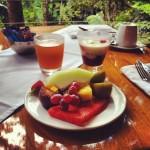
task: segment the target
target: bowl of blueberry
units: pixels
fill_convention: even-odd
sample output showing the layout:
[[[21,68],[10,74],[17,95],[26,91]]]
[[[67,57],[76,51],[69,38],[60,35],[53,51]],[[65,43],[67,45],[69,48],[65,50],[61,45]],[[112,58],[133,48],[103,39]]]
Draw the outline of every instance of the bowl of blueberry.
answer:
[[[3,29],[4,36],[5,35],[7,37],[11,44],[11,47],[17,54],[22,55],[34,54],[35,52],[34,44],[33,39],[35,35],[36,34],[31,32],[29,27],[27,26],[23,27],[11,26],[10,26]]]

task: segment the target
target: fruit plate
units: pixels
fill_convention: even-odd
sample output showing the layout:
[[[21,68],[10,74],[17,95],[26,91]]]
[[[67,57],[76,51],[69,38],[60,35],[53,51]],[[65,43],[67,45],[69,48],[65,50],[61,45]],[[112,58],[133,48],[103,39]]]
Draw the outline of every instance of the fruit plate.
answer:
[[[25,107],[30,115],[36,120],[44,124],[54,128],[65,130],[87,130],[94,129],[100,127],[101,127],[110,123],[119,117],[124,111],[126,107],[126,98],[122,91],[115,85],[113,83],[113,86],[111,94],[111,100],[106,108],[106,109],[96,116],[86,125],[82,127],[76,125],[63,121],[57,119],[50,116],[49,115],[46,109],[44,109],[39,100],[38,97],[33,96],[30,94],[30,90],[26,93],[25,100]]]

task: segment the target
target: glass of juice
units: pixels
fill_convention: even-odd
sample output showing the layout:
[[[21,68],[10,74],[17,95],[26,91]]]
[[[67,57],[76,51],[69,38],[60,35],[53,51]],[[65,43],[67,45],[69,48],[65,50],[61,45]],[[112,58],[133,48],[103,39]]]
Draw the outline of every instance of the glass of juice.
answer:
[[[34,37],[35,46],[37,59],[42,72],[47,75],[51,75],[52,73],[61,69],[63,59],[64,51],[64,37],[58,34],[48,33],[43,33]]]
[[[103,31],[79,31],[78,35],[78,39],[81,51],[82,58],[84,66],[84,67],[89,69],[91,68],[95,70],[102,68],[102,64],[106,54],[108,47],[109,47],[111,38],[110,33]]]

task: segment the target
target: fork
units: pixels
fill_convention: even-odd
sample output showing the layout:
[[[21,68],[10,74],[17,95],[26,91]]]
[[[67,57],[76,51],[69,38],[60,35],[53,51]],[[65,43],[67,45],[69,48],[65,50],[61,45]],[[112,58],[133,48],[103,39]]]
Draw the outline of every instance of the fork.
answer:
[[[135,66],[139,74],[142,79],[142,80],[146,81],[150,81],[150,74],[149,74],[145,71],[143,67],[139,61],[136,61]]]
[[[146,72],[150,74],[150,67],[143,63],[142,61],[138,60],[137,60],[143,67]]]

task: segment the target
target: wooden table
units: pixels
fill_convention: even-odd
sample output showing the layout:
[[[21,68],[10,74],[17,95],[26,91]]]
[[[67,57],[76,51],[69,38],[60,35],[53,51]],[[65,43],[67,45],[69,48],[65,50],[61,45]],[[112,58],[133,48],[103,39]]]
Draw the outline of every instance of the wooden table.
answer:
[[[132,83],[123,75],[121,74],[120,69],[123,66],[127,65],[134,64],[137,59],[141,59],[144,63],[150,62],[150,49],[147,49],[147,53],[143,54],[135,52],[129,52],[117,51],[109,49],[104,62],[104,67],[107,75],[110,81],[119,86],[126,96],[127,100],[127,106],[125,111],[122,116],[110,124],[100,128],[94,130],[86,131],[75,132],[58,130],[44,125],[38,122],[31,117],[24,107],[22,107],[2,123],[0,125],[0,149],[15,149],[40,150],[44,149],[57,150],[61,149],[62,150],[127,150],[150,149],[150,98],[145,94],[137,87]]]

